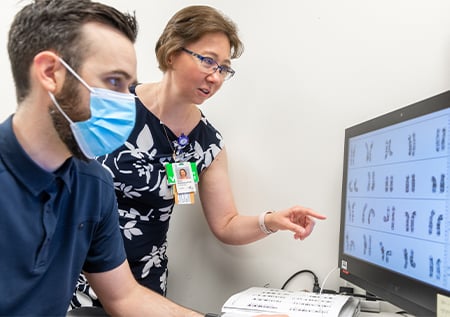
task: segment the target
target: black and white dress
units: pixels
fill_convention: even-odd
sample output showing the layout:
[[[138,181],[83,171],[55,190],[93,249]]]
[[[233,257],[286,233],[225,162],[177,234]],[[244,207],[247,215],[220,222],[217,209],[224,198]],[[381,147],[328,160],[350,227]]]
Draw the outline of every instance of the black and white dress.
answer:
[[[139,283],[161,294],[166,294],[167,267],[168,261],[166,253],[167,247],[167,233],[174,204],[174,198],[171,188],[168,184],[164,164],[178,162],[195,162],[201,179],[201,172],[210,165],[223,148],[223,143],[221,135],[209,122],[202,113],[200,123],[187,135],[189,141],[184,147],[179,144],[177,136],[143,105],[140,100],[136,98],[136,124],[130,136],[124,145],[111,154],[97,158],[99,162],[110,172],[113,178],[118,204],[120,226],[128,259],[133,273]],[[96,297],[81,274],[77,288],[77,294],[74,298],[72,306],[86,305],[86,299],[80,299],[81,293],[90,294],[91,299]],[[135,87],[131,87],[130,91],[135,94]]]

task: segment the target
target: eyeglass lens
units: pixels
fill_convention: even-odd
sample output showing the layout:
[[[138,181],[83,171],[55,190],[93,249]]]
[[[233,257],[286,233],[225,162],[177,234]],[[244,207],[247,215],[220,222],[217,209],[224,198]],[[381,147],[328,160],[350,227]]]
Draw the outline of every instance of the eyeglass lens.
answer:
[[[218,71],[221,77],[225,80],[229,79],[234,76],[235,71],[229,67],[224,65],[220,65],[213,59],[209,57],[206,57],[191,51],[187,49],[183,48],[183,52],[184,51],[191,55],[195,57],[200,61],[200,65],[206,70],[204,71],[212,72],[213,73]]]
[[[225,80],[231,78],[233,74],[233,71],[227,66],[222,66],[220,65],[214,60],[212,58],[204,57],[204,58],[200,60],[202,66],[208,71],[214,71],[214,72],[218,71],[219,73]]]

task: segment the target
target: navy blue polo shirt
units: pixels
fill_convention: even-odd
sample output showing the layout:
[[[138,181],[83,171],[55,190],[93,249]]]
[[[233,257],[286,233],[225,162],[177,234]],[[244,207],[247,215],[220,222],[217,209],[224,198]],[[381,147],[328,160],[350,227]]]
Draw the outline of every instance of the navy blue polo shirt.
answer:
[[[108,271],[122,264],[126,259],[119,227],[116,198],[111,177],[97,161],[84,162],[73,158],[69,159],[55,172],[47,172],[34,163],[21,147],[13,133],[12,116],[0,125],[0,316],[65,316],[81,269],[91,273]]]

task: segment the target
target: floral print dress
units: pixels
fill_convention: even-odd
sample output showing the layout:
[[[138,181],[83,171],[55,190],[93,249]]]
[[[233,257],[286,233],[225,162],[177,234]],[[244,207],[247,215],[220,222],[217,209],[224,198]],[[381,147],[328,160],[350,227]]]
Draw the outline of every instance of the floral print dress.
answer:
[[[166,253],[167,247],[167,233],[174,204],[174,198],[171,188],[168,184],[164,164],[178,162],[195,162],[199,174],[211,164],[223,147],[223,143],[221,135],[208,121],[202,112],[200,123],[187,135],[188,143],[183,146],[179,144],[178,137],[144,106],[140,100],[136,98],[136,123],[133,131],[125,144],[111,154],[96,159],[110,172],[113,178],[118,203],[120,227],[128,259],[132,272],[139,283],[161,294],[166,294],[167,267],[168,261]],[[72,307],[86,305],[86,299],[79,297],[88,294],[93,305],[98,304],[95,298],[95,294],[90,288],[82,274],[77,287],[77,291],[72,303]],[[131,87],[131,92],[135,94],[135,87]]]

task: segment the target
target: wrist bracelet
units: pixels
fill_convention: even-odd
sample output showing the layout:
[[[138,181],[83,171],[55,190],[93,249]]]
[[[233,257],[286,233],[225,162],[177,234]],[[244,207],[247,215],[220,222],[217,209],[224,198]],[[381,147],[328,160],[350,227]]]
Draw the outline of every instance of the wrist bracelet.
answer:
[[[266,227],[265,222],[265,218],[266,214],[271,213],[273,213],[273,211],[265,211],[259,215],[258,222],[259,220],[259,226],[262,232],[263,232],[267,235],[271,234],[276,232],[277,231],[273,231]]]

